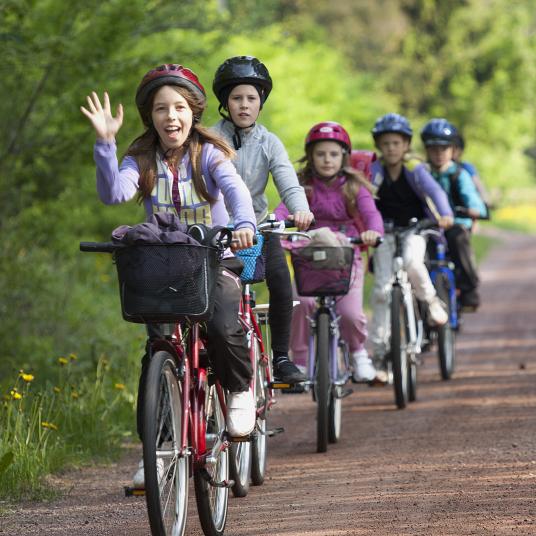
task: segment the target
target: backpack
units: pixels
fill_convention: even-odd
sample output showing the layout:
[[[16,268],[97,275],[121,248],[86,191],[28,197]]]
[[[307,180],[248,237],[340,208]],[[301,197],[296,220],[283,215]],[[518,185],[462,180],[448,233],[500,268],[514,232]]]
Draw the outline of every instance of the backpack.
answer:
[[[454,206],[459,206],[463,207],[468,208],[461,195],[460,190],[459,181],[459,177],[463,168],[462,168],[460,164],[456,163],[456,167],[454,171],[453,171],[448,174],[448,178],[450,183],[450,193]]]

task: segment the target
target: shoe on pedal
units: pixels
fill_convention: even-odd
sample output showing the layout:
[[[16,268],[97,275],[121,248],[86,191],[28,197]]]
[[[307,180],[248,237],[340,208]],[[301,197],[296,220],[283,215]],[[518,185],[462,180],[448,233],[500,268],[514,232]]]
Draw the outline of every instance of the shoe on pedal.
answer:
[[[239,392],[233,392],[229,393],[227,401],[227,431],[231,437],[241,437],[249,435],[254,430],[256,419],[256,410],[252,392],[248,389],[247,391]]]
[[[274,378],[283,383],[298,383],[306,380],[305,373],[301,372],[297,365],[296,365],[285,356],[283,356],[274,361],[273,368]]]
[[[354,383],[366,383],[374,381],[377,375],[377,371],[368,355],[367,350],[363,349],[362,350],[356,351],[351,354],[351,361],[353,369],[352,379]]]
[[[432,324],[437,326],[441,326],[447,323],[449,319],[448,315],[440,299],[436,295],[428,304],[428,310],[429,318]]]
[[[133,477],[133,489],[145,489],[145,484],[144,463],[142,458],[139,462],[138,467]],[[157,462],[158,480],[161,481],[164,476],[165,469],[163,460],[158,458]]]
[[[471,309],[475,309],[475,310],[479,307],[480,303],[480,299],[478,291],[475,289],[469,291],[463,292],[460,297],[461,305],[465,308]]]

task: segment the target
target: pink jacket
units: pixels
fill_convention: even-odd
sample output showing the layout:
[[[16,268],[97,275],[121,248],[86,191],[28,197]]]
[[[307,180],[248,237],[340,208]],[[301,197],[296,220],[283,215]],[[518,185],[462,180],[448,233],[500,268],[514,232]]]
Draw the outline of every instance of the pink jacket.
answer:
[[[365,188],[361,187],[358,192],[356,198],[357,216],[353,218],[348,214],[342,189],[346,179],[345,175],[341,175],[335,179],[334,183],[329,185],[321,179],[314,178],[312,182],[312,194],[309,199],[309,206],[315,217],[315,224],[313,228],[328,227],[335,231],[340,231],[349,236],[357,236],[365,230],[373,230],[383,235],[384,231],[382,216],[377,209],[371,194]],[[285,219],[290,214],[282,202],[274,211],[278,220]]]

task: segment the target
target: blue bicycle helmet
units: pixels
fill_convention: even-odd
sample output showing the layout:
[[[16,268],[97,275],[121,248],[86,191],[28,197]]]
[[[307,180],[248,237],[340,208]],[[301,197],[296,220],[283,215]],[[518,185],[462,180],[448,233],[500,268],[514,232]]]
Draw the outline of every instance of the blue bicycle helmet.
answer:
[[[425,125],[421,131],[421,140],[425,146],[436,145],[454,145],[459,135],[457,129],[450,122],[443,118],[433,118]]]
[[[413,131],[408,120],[403,116],[396,113],[388,113],[377,119],[371,132],[373,137],[375,140],[381,135],[387,133],[397,133],[406,136],[411,140]]]

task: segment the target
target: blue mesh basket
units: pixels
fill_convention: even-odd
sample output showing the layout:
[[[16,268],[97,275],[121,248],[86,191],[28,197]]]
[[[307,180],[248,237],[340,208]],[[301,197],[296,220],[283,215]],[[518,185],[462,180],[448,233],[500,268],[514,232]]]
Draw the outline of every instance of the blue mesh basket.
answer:
[[[265,254],[265,240],[263,234],[257,234],[257,244],[249,248],[237,251],[236,255],[244,264],[244,268],[241,274],[241,280],[245,283],[255,283],[263,281],[265,278],[265,267],[266,263]]]

